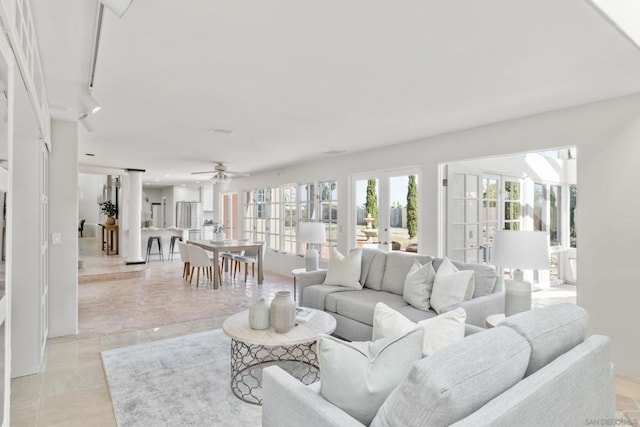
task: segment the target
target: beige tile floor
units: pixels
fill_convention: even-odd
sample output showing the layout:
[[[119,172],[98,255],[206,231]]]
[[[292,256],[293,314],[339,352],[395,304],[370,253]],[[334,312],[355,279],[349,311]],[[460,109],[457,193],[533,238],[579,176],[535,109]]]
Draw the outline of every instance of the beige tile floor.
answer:
[[[208,283],[198,288],[181,280],[182,266],[179,260],[168,262],[153,261],[141,268],[126,267],[120,258],[102,256],[100,249],[93,239],[83,238],[82,243],[82,258],[86,261],[79,285],[79,334],[75,336],[48,339],[43,372],[11,380],[11,426],[116,426],[115,418],[99,352],[108,349],[218,328],[227,316],[247,308],[261,296],[268,296],[278,290],[292,290],[292,282],[290,278],[265,271],[265,283],[259,286],[251,278],[247,282],[226,280],[224,285],[214,291]],[[618,398],[618,416],[637,421],[640,417],[640,382],[630,378],[618,377],[616,383]],[[564,301],[575,301],[575,288],[563,287],[534,293],[534,308]]]

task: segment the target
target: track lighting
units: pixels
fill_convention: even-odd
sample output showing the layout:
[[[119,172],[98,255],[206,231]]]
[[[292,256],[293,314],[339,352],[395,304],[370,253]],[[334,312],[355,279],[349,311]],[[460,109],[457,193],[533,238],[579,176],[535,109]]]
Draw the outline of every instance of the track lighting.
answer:
[[[100,0],[101,3],[119,17],[122,17],[127,10],[131,4],[133,0]]]
[[[97,113],[101,111],[102,107],[95,99],[92,94],[92,90],[90,88],[82,97],[81,102],[85,110],[87,115],[92,115]]]

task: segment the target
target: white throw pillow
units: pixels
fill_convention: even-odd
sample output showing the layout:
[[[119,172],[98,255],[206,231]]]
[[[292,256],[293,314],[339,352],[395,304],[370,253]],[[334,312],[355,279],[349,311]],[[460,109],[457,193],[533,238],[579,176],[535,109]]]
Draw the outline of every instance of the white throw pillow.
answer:
[[[430,300],[431,307],[438,313],[444,308],[472,298],[474,289],[474,283],[473,270],[467,270],[459,271],[451,262],[448,258],[444,258],[436,274]]]
[[[427,356],[438,350],[464,338],[465,332],[466,311],[460,307],[456,309],[431,318],[420,321],[416,324],[397,311],[382,303],[377,303],[374,310],[373,327],[373,333],[372,340],[376,340],[384,338],[401,336],[414,329],[419,328],[424,329],[423,346],[423,355]]]
[[[320,334],[317,343],[318,355],[322,377],[320,393],[326,399],[365,425],[369,425],[382,404],[393,390],[404,379],[415,362],[422,358],[423,329],[415,329],[399,337],[383,339],[375,342],[346,342],[328,335]]]
[[[362,290],[362,285],[360,281],[362,258],[362,249],[353,250],[346,258],[334,248],[331,248],[330,257],[327,273],[324,282],[325,285],[338,285],[352,288]]]
[[[403,299],[408,303],[417,309],[425,311],[429,310],[430,306],[429,300],[430,298],[435,277],[435,272],[431,260],[424,265],[420,264],[419,260],[415,260],[405,279],[403,293]]]

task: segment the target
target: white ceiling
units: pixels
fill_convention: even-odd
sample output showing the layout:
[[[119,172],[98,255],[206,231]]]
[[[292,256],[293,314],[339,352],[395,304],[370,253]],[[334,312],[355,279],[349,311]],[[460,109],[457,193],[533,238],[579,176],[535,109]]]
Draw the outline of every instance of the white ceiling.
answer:
[[[487,0],[480,2],[456,0],[370,1],[304,1],[136,0],[120,20],[106,9],[94,86],[96,99],[105,107],[95,118],[96,131],[88,134],[81,126],[79,162],[83,165],[146,169],[145,182],[159,179],[159,185],[197,180],[189,172],[213,169],[213,161],[228,161],[229,169],[250,173],[315,159],[332,150],[357,151],[640,91],[640,52],[585,0]],[[98,2],[85,0],[32,0],[50,103],[55,114],[62,117],[79,115],[79,97],[89,84],[89,64]],[[230,135],[213,129],[233,130]]]

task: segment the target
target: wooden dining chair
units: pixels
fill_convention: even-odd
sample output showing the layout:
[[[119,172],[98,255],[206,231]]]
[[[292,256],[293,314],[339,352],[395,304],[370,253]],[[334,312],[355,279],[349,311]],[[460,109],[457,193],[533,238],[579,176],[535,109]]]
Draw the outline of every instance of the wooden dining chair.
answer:
[[[179,253],[180,255],[181,260],[184,264],[183,269],[183,273],[182,277],[185,279],[189,278],[190,273],[189,252],[187,247],[188,245],[187,244],[182,242],[178,242]]]
[[[188,245],[188,250],[189,262],[191,267],[191,271],[189,283],[191,284],[193,277],[194,269],[197,268],[196,279],[196,286],[199,287],[200,270],[202,269],[207,278],[211,281],[212,279],[212,269],[213,263],[211,259],[205,250],[197,246],[193,245]]]

